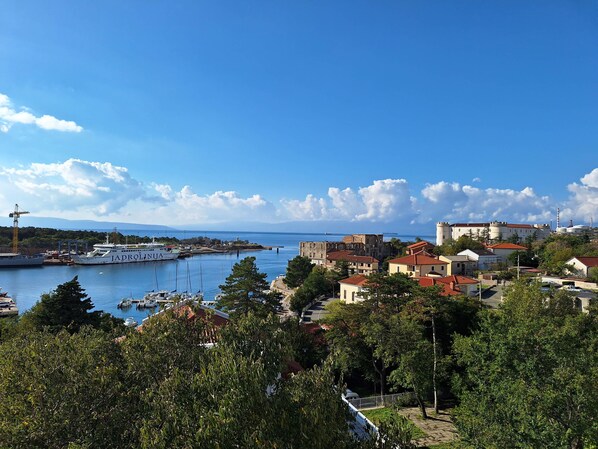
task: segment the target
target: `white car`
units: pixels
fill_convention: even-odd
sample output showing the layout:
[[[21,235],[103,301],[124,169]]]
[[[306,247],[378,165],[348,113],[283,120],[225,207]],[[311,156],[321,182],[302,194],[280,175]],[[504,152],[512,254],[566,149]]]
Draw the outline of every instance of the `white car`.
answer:
[[[360,396],[356,393],[350,390],[351,389],[346,389],[345,394],[343,395],[345,399],[350,400],[355,399],[359,399]]]

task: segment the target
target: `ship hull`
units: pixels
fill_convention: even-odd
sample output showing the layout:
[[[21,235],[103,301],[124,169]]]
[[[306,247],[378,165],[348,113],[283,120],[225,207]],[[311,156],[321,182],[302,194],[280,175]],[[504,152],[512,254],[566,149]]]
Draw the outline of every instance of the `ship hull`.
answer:
[[[14,254],[11,253],[7,254],[0,254],[0,269],[5,268],[13,268],[36,267],[41,267],[44,260],[44,256],[27,256],[19,254]]]
[[[178,257],[178,253],[173,253],[166,252],[162,253],[153,253],[125,254],[121,255],[117,254],[112,254],[105,256],[95,256],[93,257],[77,256],[72,257],[73,262],[78,265],[102,265],[115,264],[138,263],[156,262],[163,261],[174,260]]]

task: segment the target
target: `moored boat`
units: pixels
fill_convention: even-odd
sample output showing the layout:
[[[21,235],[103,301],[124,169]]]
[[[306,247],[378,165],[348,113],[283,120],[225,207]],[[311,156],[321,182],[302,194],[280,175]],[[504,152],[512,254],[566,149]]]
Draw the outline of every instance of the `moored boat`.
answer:
[[[44,261],[44,256],[42,255],[29,256],[18,253],[0,253],[0,268],[10,268],[37,267],[41,267]]]
[[[75,264],[82,265],[91,265],[114,264],[133,263],[152,262],[174,260],[178,258],[179,253],[169,248],[163,244],[154,242],[150,243],[134,244],[122,244],[108,243],[108,237],[105,243],[94,245],[93,250],[84,255],[73,255],[72,260]]]

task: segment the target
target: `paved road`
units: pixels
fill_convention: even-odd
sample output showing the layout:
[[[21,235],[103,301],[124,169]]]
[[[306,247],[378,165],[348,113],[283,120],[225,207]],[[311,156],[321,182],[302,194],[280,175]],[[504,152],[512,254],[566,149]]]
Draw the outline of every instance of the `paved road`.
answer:
[[[482,303],[486,304],[492,308],[497,308],[502,303],[503,287],[502,285],[498,285],[490,288],[486,290],[483,290],[482,295]]]
[[[303,314],[303,318],[302,322],[306,323],[311,322],[319,321],[326,316],[328,312],[325,309],[325,305],[337,298],[328,298],[321,301],[316,302]]]

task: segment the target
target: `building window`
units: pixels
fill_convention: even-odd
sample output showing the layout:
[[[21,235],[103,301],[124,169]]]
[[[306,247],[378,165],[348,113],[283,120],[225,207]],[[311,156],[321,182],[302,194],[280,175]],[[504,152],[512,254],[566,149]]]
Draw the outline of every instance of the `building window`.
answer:
[[[343,299],[347,300],[346,299],[346,290],[344,290],[343,293]]]
[[[352,298],[351,299],[353,303],[355,300],[355,292],[352,292]]]
[[[442,266],[441,267],[441,271],[444,271],[444,268],[446,267]]]

